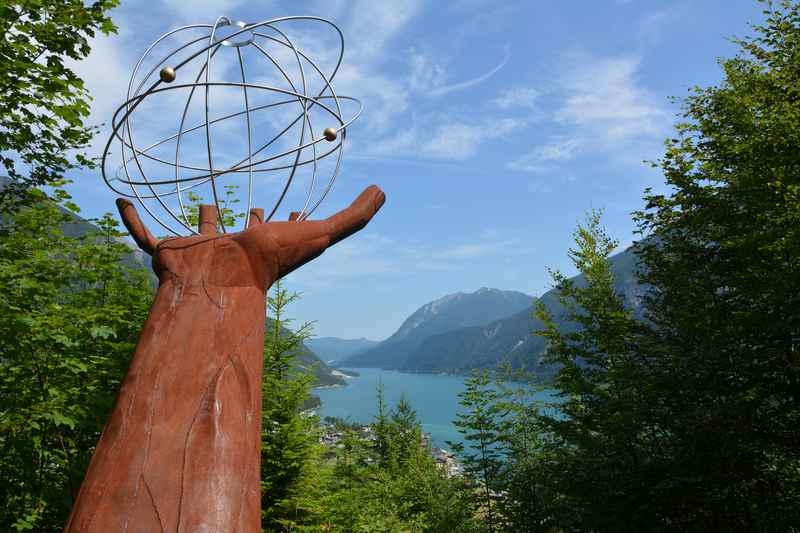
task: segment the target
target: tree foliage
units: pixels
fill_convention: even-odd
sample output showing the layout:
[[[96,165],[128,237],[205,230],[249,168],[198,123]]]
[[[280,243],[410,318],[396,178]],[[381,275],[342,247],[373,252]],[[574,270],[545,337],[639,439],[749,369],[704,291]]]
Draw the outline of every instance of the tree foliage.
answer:
[[[800,245],[800,119],[800,3],[785,1],[766,4],[765,23],[755,27],[755,37],[738,40],[742,52],[736,57],[720,61],[725,77],[717,86],[694,89],[683,102],[682,120],[657,165],[665,175],[669,194],[646,193],[646,207],[635,215],[644,239],[636,245],[642,282],[647,289],[643,321],[634,320],[614,290],[607,257],[617,244],[604,233],[595,213],[579,228],[570,257],[587,281],[579,286],[557,273],[553,275],[572,326],[558,329],[543,306],[537,312],[547,327],[541,333],[548,341],[548,358],[559,366],[554,385],[561,398],[547,410],[534,410],[520,428],[540,428],[528,478],[536,490],[534,523],[575,531],[795,531],[800,523],[800,375],[799,343]]]
[[[502,521],[497,512],[498,500],[506,485],[506,461],[502,444],[507,431],[507,406],[504,401],[504,396],[486,370],[476,370],[465,381],[465,390],[459,394],[460,399],[459,404],[464,408],[464,412],[458,413],[454,424],[466,441],[467,445],[455,442],[448,443],[461,457],[464,463],[464,469],[473,488],[476,499],[485,518],[485,523],[489,531],[499,531],[502,526]]]
[[[300,296],[289,292],[279,280],[268,295],[268,314],[271,318],[266,325],[262,390],[262,527],[268,531],[289,531],[312,521],[319,512],[319,473],[317,469],[320,454],[319,437],[320,432],[317,419],[303,412],[315,374],[300,369],[295,362],[304,341],[310,334],[310,324],[304,324],[296,330],[291,329],[291,320],[285,316],[286,307]]]
[[[705,525],[707,529],[780,530],[800,522],[800,355],[797,348],[800,326],[800,144],[800,4],[789,0],[767,4],[765,24],[754,27],[756,36],[736,41],[741,50],[738,56],[720,62],[726,77],[718,86],[696,89],[683,103],[683,118],[658,165],[673,193],[666,195],[648,193],[646,209],[636,215],[642,231],[651,237],[641,247],[644,281],[654,288],[645,304],[655,332],[654,344],[666,355],[658,358],[659,387],[672,449],[667,467],[673,473],[663,492],[681,523]]]
[[[551,272],[570,326],[559,328],[548,309],[540,303],[535,313],[544,325],[544,330],[536,332],[548,341],[547,361],[559,368],[553,382],[557,399],[546,409],[533,411],[531,424],[539,431],[536,453],[529,459],[539,490],[527,504],[541,523],[556,522],[560,527],[608,531],[647,530],[653,528],[652,517],[645,511],[651,495],[640,488],[660,480],[648,477],[653,452],[662,436],[650,422],[652,398],[647,396],[649,362],[639,347],[646,326],[635,321],[615,290],[608,257],[618,244],[603,231],[599,212],[592,211],[574,233],[576,246],[568,252],[572,262],[584,276],[585,284],[580,285],[558,272]]]
[[[346,433],[341,445],[329,460],[328,465],[332,465],[323,497],[327,517],[322,523],[332,531],[387,532],[419,531],[436,533],[482,531],[480,523],[476,519],[469,486],[461,478],[450,478],[437,466],[422,438],[421,426],[410,403],[404,397],[391,409],[386,410],[382,387],[377,392],[379,411],[384,410],[370,427],[370,437],[365,437],[363,426],[338,425]]]
[[[4,504],[0,512],[0,529],[4,531],[34,529],[38,531],[60,531],[63,527],[108,414],[152,300],[152,288],[146,272],[126,267],[123,261],[132,251],[120,241],[115,221],[108,214],[97,222],[101,232],[73,237],[67,233],[77,218],[37,191],[31,190],[33,207],[17,212],[13,219],[4,221],[5,234],[0,241],[0,376],[0,497]],[[68,199],[63,192],[56,193],[59,200]]]
[[[9,0],[0,4],[0,30],[3,34],[0,44],[0,131],[0,161],[12,182],[0,195],[0,211],[8,211],[14,204],[7,200],[26,187],[47,184],[62,177],[65,171],[82,166],[94,167],[94,162],[81,151],[89,144],[95,130],[85,124],[90,112],[90,97],[83,82],[69,66],[70,60],[79,61],[90,54],[90,40],[99,33],[108,34],[117,30],[106,13],[118,4],[118,0],[98,0],[88,5],[82,0]]]

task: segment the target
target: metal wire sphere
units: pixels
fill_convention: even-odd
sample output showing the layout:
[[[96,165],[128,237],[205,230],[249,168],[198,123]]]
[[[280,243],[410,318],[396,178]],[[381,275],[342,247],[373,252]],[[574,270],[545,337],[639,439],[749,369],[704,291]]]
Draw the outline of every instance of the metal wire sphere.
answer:
[[[332,187],[340,170],[347,127],[361,114],[361,103],[357,99],[335,94],[332,82],[342,63],[344,44],[342,32],[334,23],[319,17],[297,16],[278,18],[250,24],[221,17],[213,24],[197,24],[178,28],[164,34],[147,48],[132,72],[125,101],[114,113],[111,132],[103,152],[102,175],[107,185],[117,193],[136,200],[163,228],[176,235],[195,234],[187,202],[188,195],[202,185],[209,185],[219,212],[223,206],[220,190],[228,178],[241,174],[247,174],[247,213],[252,208],[254,177],[282,172],[287,175],[281,192],[265,221],[271,219],[283,201],[300,167],[311,165],[310,190],[296,220],[304,220],[319,206]],[[143,147],[137,144],[134,120],[146,99],[155,95],[167,96],[181,90],[188,92],[177,131]],[[327,25],[335,31],[339,45],[335,63],[328,74],[280,28],[295,20]],[[225,122],[237,118],[246,120],[246,136],[242,135],[241,143],[246,145],[246,155],[233,164],[217,165],[212,131]],[[296,116],[274,134],[255,130],[253,123],[256,112],[280,111],[283,107],[297,107]],[[217,88],[240,90],[242,110],[213,118],[210,109],[215,105],[210,91]],[[237,81],[211,79],[213,59],[223,50],[234,51],[239,73]],[[181,149],[188,135],[194,132],[205,133],[205,165],[187,163]],[[253,81],[246,69],[248,54],[274,69],[278,79],[284,86]],[[329,156],[335,157],[335,165],[317,200],[312,202],[318,179],[318,161]],[[157,47],[169,37],[199,31],[204,33],[155,58]],[[190,106],[199,91],[204,111],[198,124],[187,125]],[[252,105],[254,95],[263,92],[282,100],[259,106]],[[274,53],[268,52],[268,46],[276,45],[291,58],[291,66],[282,65]],[[118,145],[121,164],[112,174],[108,168],[114,142]],[[323,113],[329,121],[321,132],[312,125],[312,113]],[[358,110],[346,120],[342,115],[342,101],[356,102]],[[179,226],[178,231],[154,213],[154,208],[170,216]],[[300,130],[298,139],[287,147],[277,148],[290,142],[286,135],[294,128]],[[175,158],[158,155],[158,151],[173,147]],[[312,77],[321,83],[321,90],[310,92]],[[140,72],[148,61],[155,63],[142,77]],[[221,216],[219,224],[223,232],[228,230]],[[146,169],[147,165],[155,167],[157,175]],[[223,29],[231,33],[222,37]]]

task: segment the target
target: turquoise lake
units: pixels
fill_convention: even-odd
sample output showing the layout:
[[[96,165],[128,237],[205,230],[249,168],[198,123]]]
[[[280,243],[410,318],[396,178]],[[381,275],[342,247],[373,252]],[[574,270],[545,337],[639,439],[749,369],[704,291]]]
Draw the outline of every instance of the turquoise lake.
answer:
[[[316,389],[312,392],[320,397],[322,405],[317,411],[320,417],[331,416],[339,417],[353,422],[366,424],[374,421],[377,411],[376,389],[379,383],[383,384],[387,407],[392,408],[403,394],[416,411],[424,432],[430,434],[433,446],[449,448],[444,441],[462,442],[461,436],[453,424],[457,414],[464,409],[459,405],[458,393],[464,390],[464,376],[408,373],[370,368],[354,368],[360,375],[347,380],[347,385],[339,388]]]

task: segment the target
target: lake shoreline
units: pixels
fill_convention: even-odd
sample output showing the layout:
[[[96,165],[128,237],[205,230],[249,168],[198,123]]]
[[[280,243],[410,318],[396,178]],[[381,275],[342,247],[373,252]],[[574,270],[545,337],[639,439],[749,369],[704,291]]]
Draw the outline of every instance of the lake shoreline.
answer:
[[[344,419],[354,423],[367,424],[374,422],[377,412],[377,388],[383,386],[386,409],[389,410],[397,404],[401,396],[405,396],[415,411],[425,433],[430,434],[434,446],[445,447],[446,441],[462,442],[462,438],[453,424],[460,409],[458,394],[465,389],[463,377],[450,375],[410,373],[370,368],[358,368],[359,375],[347,379],[347,386],[315,388],[313,393],[321,398],[321,406],[315,411],[323,419],[328,416]]]
[[[330,368],[335,372],[339,372],[343,374],[348,378],[359,376],[357,370],[362,370],[388,372],[394,372],[402,374],[430,376],[438,376],[459,377],[465,379],[471,377],[473,371],[482,369],[474,369],[468,372],[442,371],[409,370],[391,369],[386,369],[378,367],[339,367],[331,366]],[[552,380],[545,380],[534,374],[537,379],[523,380],[513,380],[509,379],[505,381],[524,383],[537,386],[546,387],[552,385]],[[334,385],[329,387],[343,387],[347,385],[346,383],[342,385]],[[353,375],[349,375],[347,371],[353,371]],[[330,386],[322,386],[321,388]]]

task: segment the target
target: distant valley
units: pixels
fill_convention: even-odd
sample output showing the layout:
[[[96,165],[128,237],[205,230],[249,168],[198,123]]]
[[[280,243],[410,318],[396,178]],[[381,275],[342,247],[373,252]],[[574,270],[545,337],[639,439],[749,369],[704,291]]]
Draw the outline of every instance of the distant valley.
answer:
[[[343,339],[335,337],[314,337],[305,341],[306,346],[312,350],[317,356],[328,364],[331,364],[339,360],[352,356],[365,351],[381,343],[380,342],[363,338],[357,339]]]

